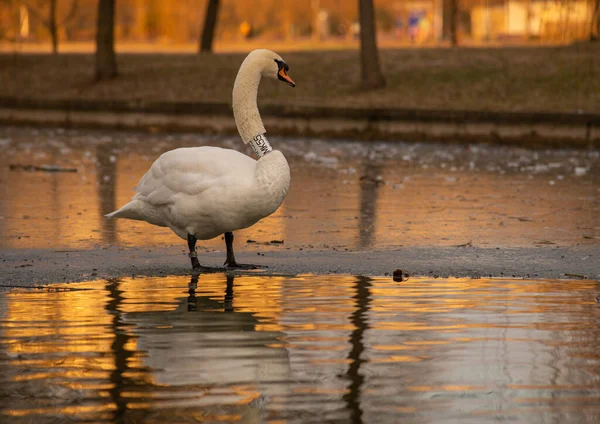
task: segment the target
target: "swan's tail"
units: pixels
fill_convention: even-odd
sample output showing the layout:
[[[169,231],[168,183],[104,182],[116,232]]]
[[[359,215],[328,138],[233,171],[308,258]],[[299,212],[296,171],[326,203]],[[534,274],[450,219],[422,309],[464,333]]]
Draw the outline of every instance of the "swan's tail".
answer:
[[[138,211],[138,200],[133,200],[128,203],[119,209],[115,211],[105,215],[104,216],[109,219],[116,218],[122,218],[138,220],[143,220]]]
[[[159,226],[169,226],[166,222],[160,211],[154,207],[149,205],[142,200],[135,198],[119,209],[104,216],[109,219],[116,218],[123,218],[127,219],[145,221],[151,224]]]

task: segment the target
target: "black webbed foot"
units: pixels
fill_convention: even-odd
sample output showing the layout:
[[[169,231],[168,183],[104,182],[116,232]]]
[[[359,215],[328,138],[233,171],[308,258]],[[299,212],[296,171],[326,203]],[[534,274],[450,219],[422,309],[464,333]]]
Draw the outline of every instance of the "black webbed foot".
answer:
[[[224,235],[226,244],[227,252],[227,258],[224,265],[227,269],[243,269],[248,270],[266,268],[268,267],[264,265],[244,264],[240,264],[236,262],[234,253],[233,248],[233,243],[234,237],[232,232],[225,232]]]
[[[234,261],[233,262],[225,261],[224,265],[226,269],[234,269],[251,270],[256,269],[267,268],[269,267],[265,265],[245,264],[241,264]]]
[[[195,249],[196,242],[196,238],[194,235],[188,234],[188,241],[189,253],[188,255],[191,261],[193,271],[195,274],[204,273],[212,273],[223,272],[224,270],[223,268],[207,267],[200,265],[197,253]]]

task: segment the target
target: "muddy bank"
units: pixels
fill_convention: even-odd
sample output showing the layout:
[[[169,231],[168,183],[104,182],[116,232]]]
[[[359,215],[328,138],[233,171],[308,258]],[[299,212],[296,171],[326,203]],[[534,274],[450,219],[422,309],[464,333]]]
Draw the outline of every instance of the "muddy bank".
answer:
[[[262,117],[270,133],[283,136],[320,137],[365,140],[387,140],[459,142],[483,142],[534,147],[571,147],[592,148],[600,143],[600,114],[501,112],[470,110],[426,110],[391,108],[359,108],[295,106],[281,104],[261,107]],[[18,98],[0,98],[0,123],[11,125],[51,125],[76,128],[98,128],[163,131],[193,131],[205,134],[237,134],[229,103],[109,101],[16,99]]]
[[[394,270],[399,268],[413,276],[472,277],[559,278],[573,278],[600,279],[600,246],[578,246],[572,247],[508,248],[489,249],[469,247],[427,248],[409,248],[391,251],[341,252],[322,250],[248,252],[241,250],[236,254],[239,262],[269,266],[257,272],[267,275],[282,274],[347,274],[377,276],[391,275]],[[177,247],[165,248],[120,248],[113,247],[105,249],[76,250],[20,249],[0,249],[0,286],[17,286],[24,287],[56,282],[86,281],[91,279],[139,276],[186,275],[191,273],[189,260],[183,251]],[[225,256],[224,252],[200,253],[200,262],[205,266],[220,267]]]

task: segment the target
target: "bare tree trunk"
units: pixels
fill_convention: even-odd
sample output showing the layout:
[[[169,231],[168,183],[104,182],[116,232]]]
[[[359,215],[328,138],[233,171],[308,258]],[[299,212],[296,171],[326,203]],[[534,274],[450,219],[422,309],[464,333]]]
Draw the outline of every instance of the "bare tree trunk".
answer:
[[[203,30],[201,35],[200,46],[200,52],[212,52],[213,48],[213,42],[216,25],[218,20],[219,0],[208,0],[207,8],[206,10]]]
[[[62,26],[65,30],[65,35],[68,41],[70,38],[69,29],[70,31],[69,25],[70,21],[76,16],[78,8],[78,4],[77,0],[73,0],[71,6],[71,7],[68,13],[62,22],[58,24],[58,27]]]
[[[361,79],[361,84],[363,88],[370,89],[375,89],[385,87],[385,79],[381,71],[378,50],[376,40],[376,28],[374,12],[373,0],[359,0],[360,34]]]
[[[96,45],[96,56],[95,79],[100,80],[114,78],[117,74],[117,68],[114,47],[114,28],[115,6],[115,0],[98,0],[97,24]]]
[[[50,0],[49,16],[48,23],[48,27],[51,37],[52,46],[52,50],[53,54],[58,54],[58,36],[57,31],[56,12],[57,0]]]
[[[531,22],[533,14],[531,0],[526,0],[526,24],[525,31],[526,39],[529,40],[531,39]]]
[[[458,46],[458,38],[457,34],[458,30],[458,0],[450,0],[449,9],[450,17],[449,24],[450,40],[451,46]]]
[[[53,54],[58,54],[58,28],[63,27],[67,28],[67,24],[75,17],[77,10],[77,0],[73,0],[68,14],[61,23],[57,22],[57,6],[58,0],[49,0],[49,4],[48,19],[46,19],[41,11],[35,8],[26,0],[21,0],[22,3],[26,8],[29,14],[30,14],[40,21],[42,25],[48,29],[51,38],[52,50]]]
[[[596,0],[595,16],[596,22],[596,32],[595,34],[596,40],[600,39],[600,0]]]
[[[592,19],[590,31],[590,41],[595,41],[600,39],[600,0],[595,0],[592,6]]]

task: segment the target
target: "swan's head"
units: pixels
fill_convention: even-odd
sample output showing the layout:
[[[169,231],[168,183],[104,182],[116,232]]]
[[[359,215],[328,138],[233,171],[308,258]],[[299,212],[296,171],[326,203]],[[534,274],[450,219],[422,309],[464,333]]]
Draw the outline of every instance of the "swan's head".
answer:
[[[262,76],[279,80],[284,82],[292,87],[295,87],[295,82],[288,76],[289,66],[278,54],[266,49],[258,49],[253,51],[248,55],[247,59],[257,64],[260,68]]]

